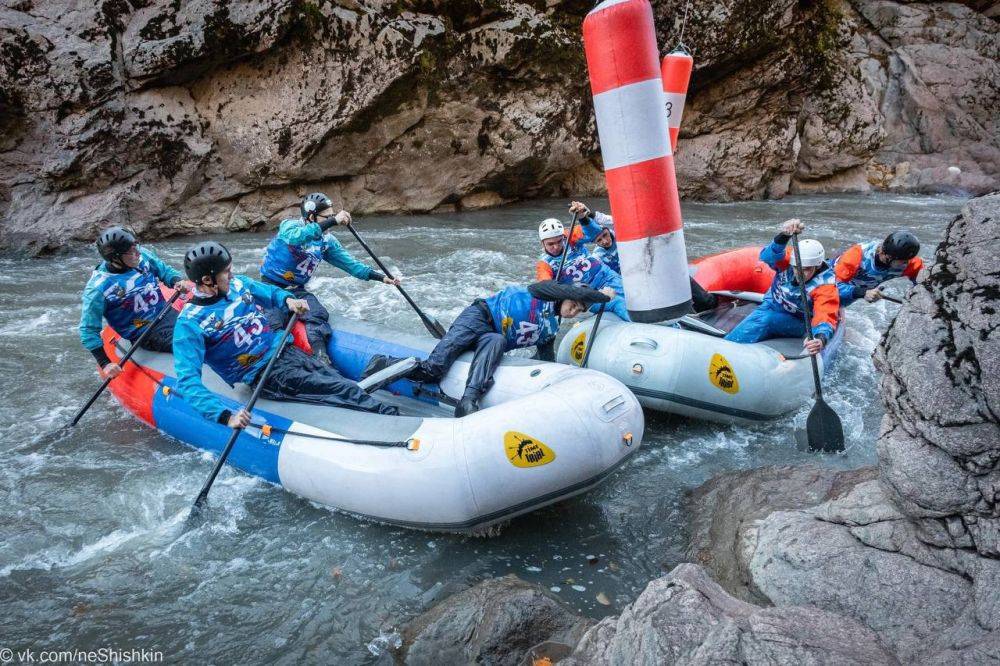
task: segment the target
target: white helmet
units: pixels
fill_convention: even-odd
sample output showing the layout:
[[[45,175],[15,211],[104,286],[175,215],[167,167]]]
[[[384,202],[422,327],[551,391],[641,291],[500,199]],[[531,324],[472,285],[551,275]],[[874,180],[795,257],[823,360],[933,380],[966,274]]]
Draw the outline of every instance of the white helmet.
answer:
[[[542,241],[552,238],[560,237],[564,235],[564,226],[557,218],[547,218],[540,223],[538,231],[539,239]]]
[[[804,239],[799,242],[799,253],[803,267],[817,267],[823,264],[825,260],[825,251],[822,245],[819,241],[812,239]],[[793,254],[793,263],[794,261],[794,252]]]

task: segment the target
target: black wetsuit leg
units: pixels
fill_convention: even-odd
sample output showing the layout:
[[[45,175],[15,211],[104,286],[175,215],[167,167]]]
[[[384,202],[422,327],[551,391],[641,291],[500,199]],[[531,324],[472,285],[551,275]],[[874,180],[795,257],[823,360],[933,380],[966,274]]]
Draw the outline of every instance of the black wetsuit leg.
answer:
[[[392,415],[399,414],[396,407],[382,403],[358,387],[357,383],[344,377],[328,364],[295,347],[287,346],[274,364],[261,393],[263,397],[274,400],[287,400],[327,405],[361,411]]]
[[[172,346],[174,326],[177,320],[178,312],[168,305],[169,310],[150,332],[143,341],[141,347],[144,349],[155,352],[172,353]]]

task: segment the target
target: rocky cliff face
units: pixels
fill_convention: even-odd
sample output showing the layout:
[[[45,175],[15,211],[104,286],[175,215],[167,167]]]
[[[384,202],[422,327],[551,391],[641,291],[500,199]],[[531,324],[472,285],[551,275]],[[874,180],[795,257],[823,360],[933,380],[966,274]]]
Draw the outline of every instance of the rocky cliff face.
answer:
[[[0,245],[43,251],[73,239],[91,239],[101,224],[128,223],[151,235],[244,229],[275,221],[305,190],[322,189],[356,212],[425,211],[487,206],[529,196],[599,193],[604,187],[580,35],[580,22],[591,4],[578,0],[451,2],[432,0],[196,0],[103,0],[89,4],[65,0],[3,0],[0,14]],[[981,3],[932,5],[864,0],[773,3],[692,0],[682,38],[695,52],[697,65],[677,159],[683,195],[716,200],[779,196],[791,191],[877,187],[921,191],[955,187],[978,191],[996,185],[1000,151],[998,25]],[[655,2],[661,44],[666,50],[680,38],[683,4]],[[951,163],[963,168],[960,176],[947,174]]]
[[[868,627],[906,663],[986,663],[1000,659],[1000,383],[997,379],[1000,362],[1000,272],[994,263],[1000,242],[1000,193],[973,200],[951,224],[927,278],[913,290],[876,351],[875,362],[882,375],[882,397],[887,409],[878,443],[879,469],[841,473],[805,468],[774,468],[726,475],[698,489],[694,499],[696,522],[689,556],[704,564],[737,596],[779,606],[807,604],[855,618]]]

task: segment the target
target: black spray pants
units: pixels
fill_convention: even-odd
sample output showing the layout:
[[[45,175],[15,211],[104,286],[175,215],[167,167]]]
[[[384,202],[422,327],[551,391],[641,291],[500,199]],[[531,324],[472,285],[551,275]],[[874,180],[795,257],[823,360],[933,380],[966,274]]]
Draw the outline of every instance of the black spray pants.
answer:
[[[378,401],[358,387],[356,383],[342,376],[331,366],[293,346],[287,346],[274,364],[261,393],[263,397],[274,400],[287,400],[332,406],[361,411],[392,415],[398,414],[397,408]]]
[[[332,329],[329,322],[329,312],[316,297],[304,287],[283,287],[262,277],[265,282],[284,289],[289,292],[297,299],[302,299],[307,302],[309,309],[307,313],[299,316],[299,321],[303,322],[306,330],[307,338],[313,350],[313,354],[320,358],[328,355],[328,345],[332,337]],[[286,326],[291,313],[282,307],[267,312],[268,320],[274,330],[281,330]]]
[[[141,348],[155,352],[168,353],[172,353],[172,345],[174,326],[178,316],[178,312],[168,305],[169,310],[148,334],[142,342]]]
[[[505,337],[495,331],[487,306],[481,301],[476,301],[461,312],[446,334],[438,343],[427,359],[421,362],[408,376],[418,381],[437,382],[445,375],[458,356],[471,349],[475,350],[466,384],[465,397],[477,399],[488,391],[493,383],[493,375],[505,351]]]

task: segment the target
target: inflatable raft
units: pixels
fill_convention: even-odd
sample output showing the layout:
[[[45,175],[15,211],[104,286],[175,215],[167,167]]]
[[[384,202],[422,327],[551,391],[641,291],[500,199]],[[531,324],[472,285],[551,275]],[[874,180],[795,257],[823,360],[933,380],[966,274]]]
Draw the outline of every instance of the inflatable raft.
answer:
[[[730,342],[721,338],[754,309],[770,285],[775,272],[759,259],[760,247],[749,247],[698,259],[690,265],[694,279],[706,289],[720,294],[720,305],[714,310],[687,317],[678,325],[626,323],[611,315],[604,315],[587,365],[621,381],[649,408],[717,422],[748,423],[772,419],[794,410],[812,398],[814,392],[811,363],[803,351],[801,338],[779,338],[752,344]],[[577,323],[561,341],[556,360],[579,366],[591,338],[594,318]],[[821,372],[831,365],[843,339],[845,313],[841,308],[840,323],[831,342],[820,355]]]
[[[504,358],[481,411],[456,420],[450,402],[462,393],[471,355],[467,353],[457,361],[440,385],[420,385],[400,379],[376,393],[380,400],[399,406],[402,416],[386,416],[310,404],[259,400],[254,411],[254,424],[241,434],[228,460],[231,465],[318,503],[381,522],[425,530],[475,532],[593,488],[607,478],[639,448],[645,424],[639,403],[622,383],[597,371],[513,357]],[[219,454],[232,430],[203,418],[177,394],[172,355],[139,350],[111,386],[112,393],[130,412],[148,424],[193,447]],[[373,354],[425,357],[435,341],[333,316],[332,358],[343,374],[356,380]],[[206,367],[204,383],[233,410],[248,400],[250,387],[231,388]],[[116,362],[126,347],[109,328],[104,330],[105,351]]]

